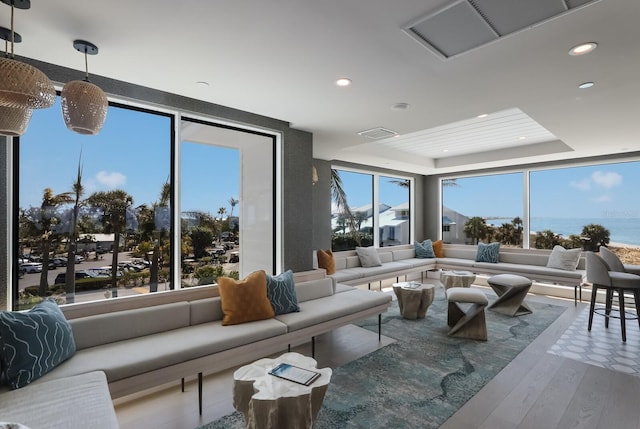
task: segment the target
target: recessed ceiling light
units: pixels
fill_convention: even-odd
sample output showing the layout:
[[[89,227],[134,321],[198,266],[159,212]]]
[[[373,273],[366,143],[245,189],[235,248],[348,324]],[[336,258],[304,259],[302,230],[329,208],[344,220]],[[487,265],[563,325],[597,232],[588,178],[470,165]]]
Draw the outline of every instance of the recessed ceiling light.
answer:
[[[576,46],[572,48],[569,52],[570,55],[575,56],[586,54],[592,52],[597,47],[597,43],[593,42],[590,42],[582,44]]]
[[[196,84],[203,86],[207,86],[207,87],[211,85],[208,82],[204,81],[197,81]]]
[[[528,137],[524,136],[521,136],[517,139],[522,140],[524,140]]]
[[[485,114],[481,114],[476,117],[479,118],[481,118],[479,119],[485,118],[489,116],[488,114],[484,113]]]
[[[584,82],[577,87],[580,89],[585,89],[593,87],[596,84],[593,82]]]
[[[337,86],[344,87],[351,85],[352,82],[351,79],[345,78],[340,78],[335,81]]]
[[[392,110],[405,110],[409,108],[409,104],[407,103],[401,102],[403,103],[396,103],[393,105],[391,107]]]
[[[443,149],[443,152],[447,152],[450,150],[446,149]]]

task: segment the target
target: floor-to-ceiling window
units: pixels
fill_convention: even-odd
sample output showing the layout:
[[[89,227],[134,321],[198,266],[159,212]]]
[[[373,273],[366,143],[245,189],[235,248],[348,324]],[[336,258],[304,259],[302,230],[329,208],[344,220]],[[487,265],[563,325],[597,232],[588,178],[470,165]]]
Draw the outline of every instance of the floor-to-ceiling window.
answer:
[[[442,180],[442,238],[446,243],[475,244],[482,242],[498,241],[517,247],[522,247],[523,239],[523,173],[507,173],[502,174],[468,177],[464,177]]]
[[[381,175],[374,173],[342,169],[332,169],[332,217],[331,221],[332,231],[332,249],[336,251],[353,249],[358,246],[390,246],[410,243],[412,222],[411,215],[411,182],[410,178]]]
[[[17,179],[15,185],[18,192],[18,205],[15,209],[19,223],[16,246],[20,273],[14,303],[19,308],[27,307],[44,295],[54,295],[61,304],[136,293],[137,286],[156,290],[169,288],[170,248],[166,232],[170,225],[171,154],[173,119],[168,115],[116,105],[110,106],[105,124],[99,134],[92,136],[78,134],[66,129],[58,102],[52,108],[35,111],[27,132],[19,140]]]
[[[600,244],[610,244],[616,247],[625,247],[640,246],[640,200],[634,196],[640,182],[640,162],[625,162],[530,171],[530,213],[531,247],[540,248],[551,248],[557,244],[567,247],[581,247],[588,250],[596,250]]]
[[[188,119],[181,122],[180,166],[180,201],[181,281],[183,286],[214,283],[217,277],[222,275],[238,278],[258,269],[275,270],[275,236],[274,173],[275,169],[274,136]]]
[[[14,155],[13,205],[14,254],[17,275],[13,276],[13,308],[28,308],[46,296],[53,296],[60,303],[83,302],[153,292],[160,292],[186,286],[212,283],[217,273],[237,277],[257,269],[276,271],[277,252],[276,247],[278,208],[275,202],[277,190],[277,140],[275,135],[246,128],[182,118],[181,127],[176,127],[177,112],[152,110],[116,103],[110,104],[104,128],[95,137],[77,134],[65,128],[58,101],[53,108],[35,111],[27,132],[19,138]],[[212,231],[202,248],[195,249],[194,240],[198,234],[190,229],[200,221]],[[202,262],[210,267],[195,274]],[[196,222],[196,214],[204,214]]]
[[[636,250],[640,245],[640,200],[633,197],[640,182],[640,161],[626,161],[543,169],[528,169],[518,172],[468,177],[457,177],[442,179],[442,237],[446,242],[473,244],[482,241],[492,240],[519,247],[528,244],[529,248],[550,249],[557,244],[567,248],[582,248],[586,250],[596,250],[602,244],[618,249],[618,254],[629,263],[639,262],[640,253]]]

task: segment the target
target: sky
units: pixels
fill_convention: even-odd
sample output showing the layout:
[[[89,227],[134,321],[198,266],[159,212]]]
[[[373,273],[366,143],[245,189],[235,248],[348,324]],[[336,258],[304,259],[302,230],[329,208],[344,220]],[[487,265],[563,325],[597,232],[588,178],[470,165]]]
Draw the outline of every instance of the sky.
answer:
[[[640,199],[633,197],[640,182],[640,163],[636,162],[623,163],[545,170],[532,171],[530,175],[530,217],[581,218],[640,218]],[[450,208],[464,214],[471,214],[490,218],[495,216],[522,217],[523,203],[523,173],[456,179],[458,186],[444,188],[444,204]],[[494,192],[487,192],[488,188]]]
[[[355,208],[366,205],[372,204],[372,198],[373,187],[371,174],[367,174],[348,171],[340,170],[340,175],[345,192],[347,196],[348,203],[351,208]],[[394,180],[402,180],[404,179],[384,176],[380,176],[380,184],[379,198],[380,202],[388,205],[393,206],[408,202],[409,196],[407,188],[400,187],[397,183],[391,182]]]
[[[62,118],[59,99],[52,108],[35,110],[27,131],[20,139],[20,207],[40,206],[44,188],[50,187],[57,194],[70,191],[75,180],[80,156],[82,160],[82,180],[85,190],[84,198],[94,192],[122,189],[134,197],[134,207],[144,204],[150,205],[159,199],[162,186],[170,177],[170,152],[171,118],[165,116],[110,106],[103,129],[95,136],[80,135],[67,129]],[[229,198],[238,199],[239,187],[239,151],[186,142],[182,147],[182,196],[181,207],[182,211],[207,211],[215,215],[220,207],[224,207],[230,212]]]

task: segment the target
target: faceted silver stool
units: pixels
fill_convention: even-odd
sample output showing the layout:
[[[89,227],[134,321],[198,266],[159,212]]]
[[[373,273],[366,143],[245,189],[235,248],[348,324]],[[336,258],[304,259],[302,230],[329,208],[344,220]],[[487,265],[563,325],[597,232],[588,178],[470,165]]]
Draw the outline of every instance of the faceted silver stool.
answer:
[[[498,297],[488,308],[493,311],[513,317],[532,313],[532,310],[523,302],[533,282],[525,277],[517,275],[507,274],[500,274],[490,277],[487,281]]]
[[[448,335],[462,338],[466,338],[487,341],[487,335],[486,322],[484,310],[488,303],[488,301],[484,293],[477,289],[453,287],[445,291],[448,302],[448,316],[447,323],[450,328]]]

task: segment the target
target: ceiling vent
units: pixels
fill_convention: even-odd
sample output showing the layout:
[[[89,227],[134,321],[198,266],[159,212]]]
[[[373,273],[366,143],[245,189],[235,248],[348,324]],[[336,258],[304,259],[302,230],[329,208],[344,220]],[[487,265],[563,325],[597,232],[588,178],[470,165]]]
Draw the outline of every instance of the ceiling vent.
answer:
[[[398,135],[398,133],[394,131],[381,127],[375,128],[359,132],[356,134],[372,139],[377,140],[385,138],[392,137]]]
[[[403,29],[406,33],[446,60],[478,47],[487,44],[507,35],[527,29],[578,8],[600,0],[455,0],[454,2],[435,12],[422,17],[407,26]]]

